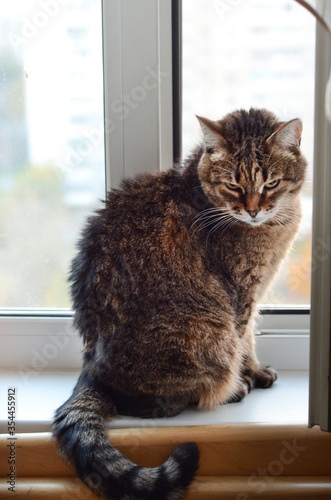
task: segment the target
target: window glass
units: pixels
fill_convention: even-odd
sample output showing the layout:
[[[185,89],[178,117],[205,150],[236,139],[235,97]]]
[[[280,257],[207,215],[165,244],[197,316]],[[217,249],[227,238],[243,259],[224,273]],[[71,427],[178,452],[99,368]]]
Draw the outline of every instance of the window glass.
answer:
[[[312,180],[314,95],[315,20],[305,9],[293,0],[183,0],[183,116],[183,155],[188,154],[201,137],[195,114],[218,120],[226,114],[240,108],[248,109],[252,107],[265,108],[273,112],[282,120],[300,117],[304,125],[302,149],[309,163],[309,169],[303,193],[303,218],[299,235],[289,257],[284,263],[277,279],[265,298],[265,304],[310,304],[311,225],[312,205]]]
[[[0,261],[1,271],[0,308],[64,308],[71,307],[66,279],[71,259],[75,251],[75,244],[84,219],[105,195],[105,169],[104,165],[101,2],[95,0],[37,1],[16,0],[12,2],[2,2],[0,6],[0,25],[1,29],[0,48],[0,148],[1,152],[0,173]]]

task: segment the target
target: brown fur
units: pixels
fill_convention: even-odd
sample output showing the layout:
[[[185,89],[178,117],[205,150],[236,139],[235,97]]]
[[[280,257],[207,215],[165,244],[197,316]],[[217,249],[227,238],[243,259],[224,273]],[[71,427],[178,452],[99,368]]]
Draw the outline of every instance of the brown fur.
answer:
[[[96,410],[103,419],[118,413],[148,417],[172,416],[193,404],[202,409],[210,409],[227,402],[240,400],[254,387],[269,387],[277,377],[273,369],[259,366],[254,349],[254,320],[258,303],[290,247],[298,228],[301,215],[299,193],[303,182],[306,163],[299,150],[301,123],[298,119],[288,123],[278,122],[274,115],[263,110],[233,112],[218,123],[199,117],[204,135],[204,145],[198,147],[179,169],[126,181],[120,190],[110,192],[105,207],[89,220],[80,244],[80,252],[74,261],[71,275],[76,325],[84,339],[84,365],[82,375],[70,400],[58,410],[54,432],[64,456],[75,464],[81,478],[90,484],[77,456],[79,433],[71,440],[66,436],[69,428],[79,428],[84,434],[84,414],[90,414],[89,434]],[[105,495],[114,495],[114,487],[105,482],[97,491]],[[102,459],[104,444],[92,453]],[[156,493],[145,498],[177,498]],[[103,403],[90,403],[92,389],[94,399]],[[136,498],[132,491],[127,498]]]

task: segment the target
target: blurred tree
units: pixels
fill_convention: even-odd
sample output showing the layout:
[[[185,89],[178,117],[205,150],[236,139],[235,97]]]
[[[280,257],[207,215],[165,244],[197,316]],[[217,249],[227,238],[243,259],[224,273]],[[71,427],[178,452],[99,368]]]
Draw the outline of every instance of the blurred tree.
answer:
[[[31,166],[16,174],[12,189],[3,193],[0,197],[0,259],[2,282],[2,286],[0,290],[0,306],[21,308],[32,307],[36,308],[49,307],[70,307],[68,288],[65,277],[66,272],[69,267],[79,226],[76,221],[75,210],[65,205],[63,201],[64,191],[64,181],[62,172],[49,166]]]

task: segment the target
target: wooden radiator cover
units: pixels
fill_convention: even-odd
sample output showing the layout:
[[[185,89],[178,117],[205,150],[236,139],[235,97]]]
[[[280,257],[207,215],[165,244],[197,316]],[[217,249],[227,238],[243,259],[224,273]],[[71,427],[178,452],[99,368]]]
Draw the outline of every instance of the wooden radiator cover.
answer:
[[[161,464],[167,459],[175,445],[189,441],[198,442],[201,457],[198,473],[186,496],[186,500],[217,500],[284,499],[292,500],[315,499],[323,498],[331,500],[331,434],[325,433],[316,428],[310,429],[304,426],[257,424],[231,424],[233,425],[119,429],[108,431],[112,442],[120,451],[134,462],[142,466],[153,467]],[[93,500],[98,498],[76,478],[74,471],[59,458],[50,433],[34,433],[32,434],[17,434],[15,442],[15,493],[8,491],[7,475],[10,469],[8,462],[11,438],[7,435],[0,435],[0,498],[60,500]]]

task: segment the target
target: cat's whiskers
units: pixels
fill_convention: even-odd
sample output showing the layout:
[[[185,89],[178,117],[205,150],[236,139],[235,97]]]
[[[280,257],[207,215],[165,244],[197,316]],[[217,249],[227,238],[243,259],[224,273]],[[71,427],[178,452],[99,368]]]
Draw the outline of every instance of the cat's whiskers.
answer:
[[[226,231],[235,224],[235,222],[232,218],[232,220],[228,220],[224,222],[225,221],[222,221],[223,223],[218,224],[217,227],[213,228],[213,230],[209,232],[207,237],[206,244],[208,243],[208,240],[214,232],[218,231],[222,226],[223,228],[218,237],[221,238],[225,231]]]
[[[207,218],[213,215],[218,214],[223,215],[221,214],[226,213],[230,211],[227,209],[219,209],[217,210],[212,210],[207,213],[201,213],[196,216],[195,217],[196,221],[201,220],[199,219]]]
[[[278,214],[274,216],[272,220],[278,225],[285,226],[287,225],[285,219],[281,218]]]
[[[297,220],[301,220],[301,216],[294,210],[292,209],[288,209],[286,208],[278,212],[280,214],[286,216],[292,216],[290,217]]]
[[[215,211],[224,211],[228,210],[227,208],[223,207],[210,207],[212,208],[205,209],[198,213],[195,217],[196,218],[207,213],[209,213]]]
[[[228,215],[226,214],[215,213],[213,214],[206,215],[197,220],[193,223],[192,227],[198,223],[202,223],[210,221],[214,219],[222,217],[224,215]]]
[[[296,225],[299,221],[300,223],[301,218],[300,214],[297,213],[295,209],[285,204],[280,207],[280,208],[276,213],[273,218],[274,221],[283,226],[290,224],[294,224]]]
[[[206,227],[212,223],[215,223],[216,220],[217,224],[219,222],[221,222],[233,216],[229,213],[220,215],[216,218],[216,216],[213,220],[207,221],[206,220],[207,224],[204,226]]]
[[[225,223],[222,232],[221,230],[220,236],[221,236],[228,230],[232,227],[238,224],[236,219],[232,217],[226,224]]]
[[[194,229],[194,233],[196,231],[201,231],[212,224],[214,224],[218,221],[221,216],[219,215],[215,215],[211,218],[209,218],[205,220],[196,221],[194,224],[198,223]],[[193,224],[192,226],[191,230],[193,228]]]
[[[200,211],[194,218],[195,220],[192,225],[191,228],[196,224],[204,220],[211,218],[211,217],[220,216],[229,211],[227,208],[223,207],[213,207]]]
[[[298,213],[297,209],[295,206],[294,208],[292,204],[285,203],[282,203],[279,207],[277,211],[277,213],[287,215],[291,214],[290,215],[297,219],[301,219],[301,217],[300,213]]]
[[[220,228],[223,227],[223,232],[222,230],[221,235],[227,230],[231,228],[233,226],[237,224],[237,220],[233,217],[232,213],[228,213],[225,217],[220,219],[215,225],[208,233],[207,242],[211,235]]]
[[[213,224],[218,224],[222,219],[232,217],[229,211],[225,212],[220,212],[208,214],[203,215],[192,224],[191,229],[197,224],[197,225],[194,231],[200,231],[207,228],[209,226]]]

